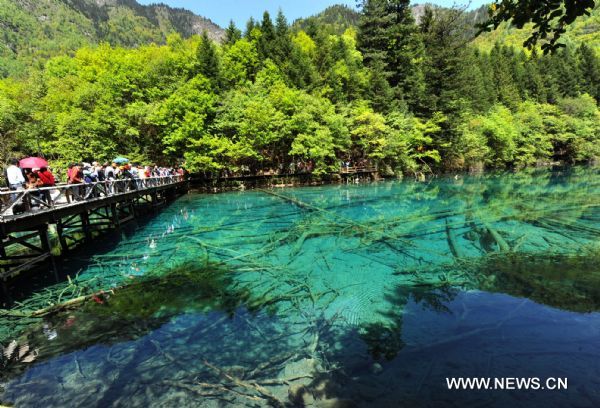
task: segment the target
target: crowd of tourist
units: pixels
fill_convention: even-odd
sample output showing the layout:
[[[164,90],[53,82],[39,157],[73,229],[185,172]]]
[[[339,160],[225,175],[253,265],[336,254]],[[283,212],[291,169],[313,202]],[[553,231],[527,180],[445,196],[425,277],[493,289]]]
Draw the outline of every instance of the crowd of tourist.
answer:
[[[109,162],[102,164],[97,162],[87,163],[69,163],[62,181],[68,185],[73,185],[69,192],[71,200],[80,200],[87,196],[89,192],[96,194],[89,186],[95,183],[101,183],[106,186],[106,193],[124,192],[141,188],[145,179],[154,179],[172,176],[186,176],[187,172],[181,167],[163,167],[155,165],[140,165],[127,162]],[[26,190],[37,190],[29,193],[39,200],[49,201],[53,193],[52,189],[38,190],[42,188],[53,187],[60,183],[60,177],[55,176],[49,167],[26,168],[19,165],[19,160],[13,159],[5,169],[4,174],[7,188],[11,191],[10,198],[4,205],[12,203],[19,199],[19,191]],[[53,192],[58,196],[58,191]]]
[[[181,167],[179,169],[155,166],[147,166],[125,163],[120,164],[114,163],[109,163],[99,164],[97,161],[92,163],[73,163],[69,164],[66,174],[66,180],[68,184],[93,183],[98,182],[118,180],[133,180],[181,175],[185,175],[186,171]]]
[[[111,163],[99,164],[98,162],[88,163],[70,163],[67,169],[65,182],[69,184],[87,184],[104,181],[130,179],[143,179],[157,177],[163,177],[179,175],[185,175],[186,171],[181,167],[177,169],[172,167],[147,166],[125,163],[119,165],[115,163]],[[54,175],[49,168],[45,167],[41,168],[20,168],[18,160],[13,159],[5,171],[5,176],[7,187],[12,190],[46,187],[51,187],[56,185],[57,181]]]

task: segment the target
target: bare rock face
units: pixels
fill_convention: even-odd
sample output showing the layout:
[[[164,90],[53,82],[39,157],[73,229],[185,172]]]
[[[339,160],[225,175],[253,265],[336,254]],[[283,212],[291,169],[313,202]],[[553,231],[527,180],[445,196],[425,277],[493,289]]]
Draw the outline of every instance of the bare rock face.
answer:
[[[118,2],[115,0],[94,0],[94,3],[100,7],[108,5],[114,5]]]
[[[160,19],[166,20],[184,37],[188,37],[194,35],[200,35],[205,31],[213,41],[221,42],[225,36],[225,31],[220,27],[209,19],[195,14],[189,10],[172,8],[162,4],[157,5],[143,6],[141,7],[148,7],[150,11]]]

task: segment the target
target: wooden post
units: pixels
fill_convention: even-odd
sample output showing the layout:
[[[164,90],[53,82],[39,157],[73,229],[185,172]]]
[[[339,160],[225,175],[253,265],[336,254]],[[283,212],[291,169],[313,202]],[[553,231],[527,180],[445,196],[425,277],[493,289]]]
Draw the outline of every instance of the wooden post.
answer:
[[[0,234],[0,258],[6,258],[6,252],[5,248],[4,241],[6,237],[3,233],[1,236]]]
[[[130,201],[130,212],[133,220],[139,216],[138,206],[136,206],[136,198],[135,198]],[[139,196],[137,196],[137,200],[139,200]]]
[[[64,231],[62,219],[57,222],[57,233],[60,245],[61,245],[62,253],[63,255],[67,253],[69,250],[68,244],[64,235]]]
[[[12,304],[12,299],[6,280],[2,279],[1,278],[1,283],[2,289],[6,302],[7,306]]]
[[[90,226],[89,214],[86,210],[80,214],[81,222],[82,222],[82,226],[86,241],[91,241],[92,237]]]
[[[159,204],[160,206],[159,201],[158,194],[156,190],[152,191],[150,196],[151,198],[151,206],[153,210],[153,211],[155,214],[158,210]]]
[[[48,234],[48,224],[43,224],[39,229],[40,239],[43,251],[49,254],[50,263],[50,267],[57,283],[59,282],[58,272],[55,261],[54,257],[52,254],[52,250]]]
[[[11,305],[12,301],[9,290],[8,289],[6,281],[4,278],[0,278],[1,282],[2,289],[7,305]],[[5,236],[3,232],[1,236],[0,234],[0,258],[5,260],[6,256],[6,252],[4,242]],[[0,273],[6,271],[2,268],[0,268]]]
[[[110,207],[111,208],[112,222],[114,226],[117,230],[120,229],[120,220],[119,211],[116,203],[112,203]]]

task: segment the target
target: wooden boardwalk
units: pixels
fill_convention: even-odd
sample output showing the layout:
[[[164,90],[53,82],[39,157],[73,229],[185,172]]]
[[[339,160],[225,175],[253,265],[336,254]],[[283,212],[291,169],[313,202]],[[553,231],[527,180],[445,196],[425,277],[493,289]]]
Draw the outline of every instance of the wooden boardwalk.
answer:
[[[208,176],[196,175],[192,176],[192,183],[200,184],[210,182],[225,182],[229,181],[250,182],[263,180],[292,178],[303,179],[309,179],[313,177],[313,174],[309,172],[302,172],[300,173],[273,173],[251,174],[243,174],[220,176]],[[328,173],[329,176],[333,176],[338,175],[344,178],[355,175],[358,176],[366,176],[378,174],[378,169],[374,167],[342,167],[339,172]]]
[[[378,172],[377,168],[373,167],[342,167],[340,173],[340,174],[345,175],[351,175],[370,174],[376,173]]]
[[[37,189],[0,192],[0,281],[5,295],[10,298],[7,281],[25,271],[48,261],[50,268],[56,275],[52,247],[48,233],[50,226],[54,227],[63,254],[81,241],[91,240],[95,232],[108,228],[119,228],[122,224],[135,218],[141,207],[158,207],[187,190],[187,182],[182,176],[168,176],[144,179],[108,181],[88,184],[68,185]]]

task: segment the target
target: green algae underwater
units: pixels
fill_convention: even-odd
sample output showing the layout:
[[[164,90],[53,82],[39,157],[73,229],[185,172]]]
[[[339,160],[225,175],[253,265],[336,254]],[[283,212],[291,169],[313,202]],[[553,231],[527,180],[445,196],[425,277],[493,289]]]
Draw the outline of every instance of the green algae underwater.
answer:
[[[109,244],[65,262],[71,271],[69,280],[24,297],[13,309],[0,312],[0,344],[4,345],[0,379],[0,405],[95,406],[398,406],[595,406],[600,403],[600,214],[600,171],[594,167],[484,175],[445,177],[422,183],[402,181],[224,193],[216,195],[192,194],[181,198],[153,219],[126,232]],[[463,391],[447,390],[448,377],[568,377],[568,390]]]

